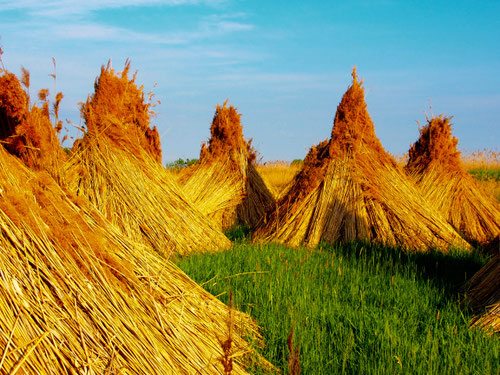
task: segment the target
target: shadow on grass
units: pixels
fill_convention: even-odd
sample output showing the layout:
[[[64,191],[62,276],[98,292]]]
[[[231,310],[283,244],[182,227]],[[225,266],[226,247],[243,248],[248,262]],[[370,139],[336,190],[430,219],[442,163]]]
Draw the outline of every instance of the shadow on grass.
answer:
[[[252,235],[250,228],[243,224],[237,224],[235,226],[224,231],[224,233],[228,239],[232,242],[236,244],[250,243]]]
[[[432,249],[426,252],[411,251],[398,247],[385,246],[359,241],[341,244],[321,244],[320,248],[324,251],[334,252],[345,259],[354,262],[367,261],[394,272],[408,267],[415,270],[416,277],[443,289],[447,297],[455,299],[464,293],[466,282],[482,267],[486,264],[488,258],[477,250],[468,251],[460,249],[451,249],[448,254],[438,250]]]
[[[341,256],[346,260],[353,262],[364,262],[371,263],[374,268],[382,268],[391,273],[402,272],[406,269],[411,269],[415,274],[417,279],[430,283],[435,286],[443,289],[448,299],[461,300],[468,280],[487,263],[489,257],[480,249],[474,249],[470,251],[462,249],[451,249],[447,254],[434,248],[426,252],[410,250],[395,246],[387,246],[361,241],[345,243],[322,243],[311,250],[316,251],[321,250]],[[235,244],[251,244],[253,233],[249,227],[239,224],[223,232]]]

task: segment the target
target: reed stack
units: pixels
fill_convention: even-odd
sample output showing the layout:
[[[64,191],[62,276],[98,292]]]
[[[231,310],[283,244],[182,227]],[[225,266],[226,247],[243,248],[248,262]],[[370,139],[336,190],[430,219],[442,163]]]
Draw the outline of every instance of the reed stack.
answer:
[[[101,73],[95,84],[95,92],[88,99],[82,108],[86,126],[84,137],[74,145],[72,158],[67,169],[71,189],[92,202],[98,210],[125,233],[128,238],[139,239],[166,257],[172,254],[187,254],[193,252],[221,250],[230,247],[230,242],[215,225],[202,214],[180,189],[172,176],[160,163],[161,155],[157,130],[149,126],[151,107],[145,100],[143,89],[135,84],[135,76],[128,78],[130,64],[128,61],[120,75],[114,71],[109,64],[101,69]]]
[[[415,181],[425,197],[465,239],[476,244],[484,244],[500,234],[500,204],[492,195],[481,187],[467,171],[462,162],[457,147],[458,139],[452,135],[451,117],[440,116],[428,118],[425,126],[420,129],[420,137],[411,147],[409,151],[409,158],[406,169]]]
[[[338,106],[330,139],[311,148],[303,163],[302,167],[286,191],[278,201],[275,209],[268,212],[266,223],[260,226],[253,237],[257,241],[274,241],[296,246],[302,244],[314,246],[321,242],[347,242],[357,240],[369,241],[412,249],[426,250],[430,248],[437,248],[445,251],[451,246],[468,248],[469,246],[423,196],[403,170],[385,150],[376,135],[374,125],[368,113],[364,97],[364,90],[354,70],[352,84],[347,90]]]
[[[211,135],[208,145],[203,143],[200,154],[199,163],[181,172],[179,180],[185,194],[193,200],[199,209],[208,216],[223,229],[229,228],[241,222],[251,228],[255,228],[264,217],[267,210],[276,203],[271,189],[261,176],[254,165],[256,158],[256,152],[251,145],[251,140],[247,142],[244,138],[239,114],[234,106],[228,106],[226,101],[222,106],[217,105],[214,117],[211,126]]]
[[[500,241],[500,237],[498,237],[490,243],[492,253],[497,254],[483,268],[476,273],[468,283],[467,298],[472,311],[475,315],[471,322],[472,326],[480,327],[492,333],[500,333],[500,250],[499,245]]]

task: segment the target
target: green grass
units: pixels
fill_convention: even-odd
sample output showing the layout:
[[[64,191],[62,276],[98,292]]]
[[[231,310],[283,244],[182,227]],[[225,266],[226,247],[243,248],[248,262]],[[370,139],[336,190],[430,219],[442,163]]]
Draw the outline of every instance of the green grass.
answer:
[[[500,340],[496,337],[487,337],[483,332],[467,327],[470,317],[459,303],[462,298],[461,290],[466,280],[484,264],[485,260],[476,254],[455,253],[448,255],[433,252],[428,254],[408,254],[396,249],[356,243],[341,246],[325,245],[313,251],[302,249],[296,250],[277,245],[253,245],[239,242],[232,250],[216,254],[197,255],[178,259],[178,265],[198,283],[204,283],[205,288],[224,302],[228,303],[228,290],[232,291],[237,308],[252,315],[262,327],[266,346],[261,353],[276,366],[287,372],[288,349],[286,344],[290,329],[294,326],[296,340],[300,346],[300,363],[303,374],[366,373],[499,374]],[[236,231],[233,237],[249,235]]]

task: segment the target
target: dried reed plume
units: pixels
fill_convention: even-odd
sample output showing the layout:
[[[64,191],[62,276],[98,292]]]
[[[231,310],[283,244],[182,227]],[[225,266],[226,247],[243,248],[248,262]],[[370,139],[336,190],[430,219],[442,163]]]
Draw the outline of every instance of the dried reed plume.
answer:
[[[366,108],[362,84],[353,70],[353,82],[344,95],[337,109],[331,139],[312,147],[304,161],[302,168],[288,188],[278,201],[276,208],[268,213],[267,224],[260,226],[253,237],[258,241],[276,241],[296,246],[300,244],[315,246],[321,241],[328,242],[362,240],[423,250],[433,247],[445,250],[452,246],[469,247],[439,213],[433,209],[395,161],[383,148],[375,133],[374,126]]]
[[[230,247],[230,242],[185,196],[170,175],[157,160],[159,149],[159,143],[149,143],[142,130],[149,129],[148,106],[143,103],[144,97],[132,79],[127,81],[127,73],[130,66],[127,61],[124,71],[118,77],[111,68],[102,69],[95,87],[96,91],[83,107],[87,128],[84,138],[75,144],[73,157],[68,166],[68,177],[70,188],[91,201],[105,216],[119,227],[128,238],[141,241],[167,257],[174,253],[185,254],[195,251],[214,251]]]
[[[287,345],[289,353],[288,364],[288,373],[291,375],[300,375],[301,372],[300,367],[300,349],[294,342],[294,328],[292,325],[287,341]]]
[[[414,145],[409,149],[409,158],[406,169],[415,180],[425,197],[435,208],[441,212],[451,225],[469,241],[483,244],[500,234],[500,205],[495,198],[481,188],[464,167],[460,158],[460,154],[457,150],[457,138],[452,137],[451,117],[438,116],[428,119],[427,123],[420,131],[420,137]]]
[[[135,156],[141,155],[139,148],[146,150],[155,160],[161,163],[161,151],[159,135],[156,127],[150,128],[150,120],[152,113],[152,103],[146,101],[142,85],[138,87],[135,82],[136,74],[131,78],[127,78],[130,68],[130,61],[126,61],[124,69],[118,76],[109,62],[106,67],[102,66],[100,75],[94,85],[95,92],[82,107],[82,112],[87,130],[86,137],[100,137],[104,136],[111,142],[115,143],[119,148],[126,149]]]
[[[203,144],[201,150],[199,164],[188,168],[180,174],[179,181],[186,195],[192,199],[200,210],[208,216],[223,229],[231,227],[238,222],[243,223],[252,228],[256,226],[263,218],[267,209],[275,204],[274,197],[266,183],[255,168],[256,151],[251,147],[251,139],[248,143],[243,137],[240,115],[234,106],[227,106],[227,100],[222,107],[218,104],[211,126],[211,136],[208,145]]]
[[[231,313],[232,329],[232,374],[245,374],[245,356],[256,356],[242,337],[259,337],[255,323],[247,315],[231,310],[196,284],[174,265],[146,246],[126,238],[117,227],[111,224],[85,199],[61,187],[44,171],[31,170],[0,146],[0,263],[2,267],[0,274],[0,373],[89,373],[178,374],[201,373],[222,373],[225,369],[217,359],[220,353],[218,333],[225,328],[227,315]]]
[[[60,146],[55,130],[52,126],[48,111],[43,104],[42,109],[34,105],[30,106],[28,94],[22,89],[20,81],[14,74],[5,71],[0,77],[0,140],[9,152],[19,157],[30,167],[39,169],[43,168],[55,173],[65,155]],[[23,84],[28,90],[29,86],[29,72],[23,68]]]

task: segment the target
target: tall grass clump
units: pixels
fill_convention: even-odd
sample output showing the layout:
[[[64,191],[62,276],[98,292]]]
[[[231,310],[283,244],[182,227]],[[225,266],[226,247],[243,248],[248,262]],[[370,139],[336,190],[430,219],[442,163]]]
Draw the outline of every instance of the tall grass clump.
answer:
[[[300,169],[302,162],[303,161],[297,162],[275,161],[273,162],[267,162],[262,164],[258,164],[256,168],[259,173],[280,195],[286,188]]]
[[[477,252],[452,250],[448,255],[438,251],[423,253],[408,253],[396,248],[358,242],[341,245],[324,244],[315,249],[293,249],[274,244],[262,245],[240,244],[223,253],[186,257],[178,260],[178,265],[206,289],[227,303],[230,290],[237,307],[253,316],[262,327],[265,347],[261,353],[286,374],[290,363],[290,352],[287,342],[293,326],[294,347],[300,348],[300,367],[303,374],[362,373],[392,374],[397,373],[458,373],[495,374],[499,372],[500,344],[497,337],[488,337],[480,330],[469,328],[469,310],[459,308],[465,283],[487,260]]]

